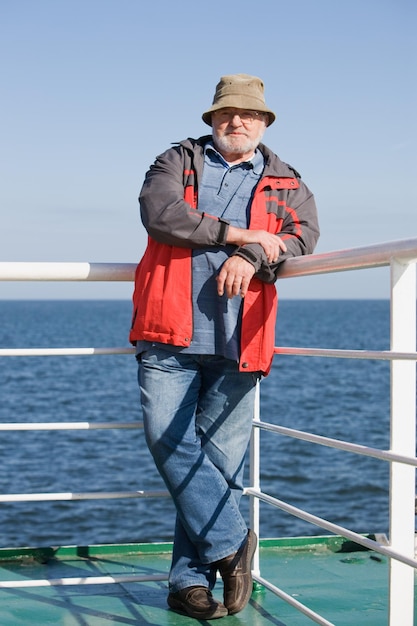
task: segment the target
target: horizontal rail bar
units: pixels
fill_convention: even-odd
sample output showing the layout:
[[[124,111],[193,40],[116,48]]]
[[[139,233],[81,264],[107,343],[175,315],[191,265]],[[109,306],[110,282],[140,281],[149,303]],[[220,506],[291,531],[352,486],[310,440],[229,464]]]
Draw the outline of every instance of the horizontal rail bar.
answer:
[[[393,550],[391,548],[348,529],[302,510],[286,503],[261,491],[249,487],[244,490],[245,495],[254,496],[265,502],[283,510],[290,514],[329,531],[336,535],[340,535],[361,545],[390,558],[393,558],[414,568],[417,568],[417,560],[412,559]]]
[[[119,264],[76,262],[0,262],[0,281],[112,281],[133,281],[136,265],[131,263]]]
[[[254,574],[253,579],[260,584],[305,615],[322,626],[335,626],[334,623],[330,622],[297,600],[293,597],[260,576]]]
[[[282,264],[279,270],[278,278],[286,278],[309,275],[370,268],[388,266],[394,258],[405,263],[409,263],[417,259],[417,238],[395,241],[320,254],[303,256],[289,259]],[[80,262],[71,263],[63,262],[0,262],[0,281],[133,281],[137,265],[133,263],[121,263],[117,264]]]
[[[266,430],[294,438],[325,446],[379,459],[379,460],[396,461],[417,467],[417,458],[397,454],[390,451],[373,448],[340,440],[317,435],[310,433],[259,421],[254,421],[253,426],[261,429]]]
[[[79,356],[102,355],[135,354],[135,348],[131,347],[116,347],[114,348],[9,348],[11,349],[5,348],[0,349],[0,357],[13,356]]]
[[[16,580],[0,581],[0,588],[20,588],[39,587],[60,586],[83,585],[110,584],[115,584],[133,582],[164,581],[168,579],[167,574],[157,574],[153,575],[126,575],[79,577],[52,579],[24,580]]]
[[[305,276],[344,271],[376,268],[390,265],[393,259],[406,263],[415,262],[417,258],[417,239],[413,238],[366,246],[320,254],[303,256],[289,259],[282,264],[278,271],[278,278],[288,278]]]
[[[143,429],[143,422],[88,422],[50,422],[16,423],[10,422],[8,423],[0,423],[0,431],[30,431],[49,430],[53,431],[66,430],[87,430],[110,429]]]
[[[293,347],[274,347],[274,354],[286,355],[305,356],[358,359],[381,360],[417,360],[417,352],[376,351],[362,350],[350,350],[328,349],[315,348]]]
[[[168,491],[127,491],[125,492],[83,492],[77,493],[73,492],[55,493],[42,493],[20,494],[8,494],[0,495],[0,503],[12,502],[59,501],[89,500],[110,499],[139,498],[169,497]]]
[[[372,351],[360,350],[347,350],[297,347],[274,347],[274,354],[285,355],[338,358],[380,360],[412,360],[417,361],[417,352]],[[13,356],[75,356],[133,354],[135,353],[135,347],[119,347],[97,348],[92,347],[88,348],[0,348],[0,357]]]

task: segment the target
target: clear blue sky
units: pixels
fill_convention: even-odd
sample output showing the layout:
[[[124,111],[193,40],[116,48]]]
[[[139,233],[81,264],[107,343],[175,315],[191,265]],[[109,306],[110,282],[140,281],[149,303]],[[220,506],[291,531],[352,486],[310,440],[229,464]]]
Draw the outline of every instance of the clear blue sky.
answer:
[[[172,141],[208,133],[200,115],[210,105],[216,84],[222,74],[244,72],[264,78],[267,104],[277,113],[277,120],[263,139],[282,159],[295,167],[315,194],[319,210],[322,234],[317,253],[417,236],[416,133],[417,91],[417,12],[415,0],[301,0],[291,3],[278,0],[201,2],[197,0],[149,2],[137,0],[0,0],[1,116],[1,164],[0,213],[2,221],[0,255],[1,261],[45,261],[138,262],[147,239],[139,218],[137,196],[148,166]],[[282,281],[281,294],[286,297],[388,297],[388,270]],[[2,283],[0,298],[22,296],[22,289],[27,297],[130,297],[131,285],[95,285]]]

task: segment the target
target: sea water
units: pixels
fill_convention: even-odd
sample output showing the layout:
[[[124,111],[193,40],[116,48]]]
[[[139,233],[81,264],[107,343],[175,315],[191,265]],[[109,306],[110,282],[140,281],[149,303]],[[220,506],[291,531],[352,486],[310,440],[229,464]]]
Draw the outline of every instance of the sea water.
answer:
[[[285,356],[277,355],[270,375],[261,382],[261,420],[373,447],[389,448],[389,365],[387,361]],[[61,493],[165,490],[145,443],[143,430],[111,430],[1,432],[0,493]],[[0,422],[142,422],[135,355],[92,356],[38,357],[5,357],[0,359]],[[388,463],[262,431],[261,487],[266,493],[358,532],[388,532]],[[110,500],[8,503],[0,504],[1,546],[30,546],[171,540],[176,512],[169,498],[125,499]],[[131,312],[130,301],[2,301],[0,307],[0,347],[127,347]],[[280,302],[275,345],[280,346],[389,350],[389,302],[381,300],[285,300]],[[261,502],[261,536],[272,537],[324,534],[321,529]],[[242,511],[248,517],[248,498],[242,498]]]

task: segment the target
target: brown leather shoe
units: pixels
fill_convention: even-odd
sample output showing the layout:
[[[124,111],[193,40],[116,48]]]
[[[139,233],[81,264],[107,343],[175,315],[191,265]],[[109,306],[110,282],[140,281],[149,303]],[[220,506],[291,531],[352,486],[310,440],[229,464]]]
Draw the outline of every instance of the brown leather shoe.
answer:
[[[206,620],[221,618],[228,614],[227,608],[221,603],[216,601],[212,596],[211,592],[207,587],[201,586],[191,586],[174,593],[169,593],[167,600],[169,607],[175,611],[194,618]]]
[[[253,583],[251,571],[251,564],[257,543],[257,538],[255,533],[249,529],[246,540],[242,545],[237,552],[216,562],[216,566],[220,572],[224,585],[224,604],[227,608],[229,614],[233,614],[242,610],[248,602],[252,592],[253,587]]]

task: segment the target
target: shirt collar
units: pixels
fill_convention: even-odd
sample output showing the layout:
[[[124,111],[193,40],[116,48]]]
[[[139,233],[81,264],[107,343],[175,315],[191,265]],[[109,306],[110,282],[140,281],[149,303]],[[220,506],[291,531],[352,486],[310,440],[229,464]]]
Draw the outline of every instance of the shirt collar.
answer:
[[[250,160],[244,162],[232,167],[237,167],[240,165],[244,165],[252,167],[253,171],[257,176],[261,175],[264,167],[264,157],[261,151],[257,148],[253,156]],[[225,167],[230,168],[230,166],[220,153],[216,149],[214,146],[213,141],[208,141],[204,148],[204,152],[205,158],[213,158],[214,155]]]

